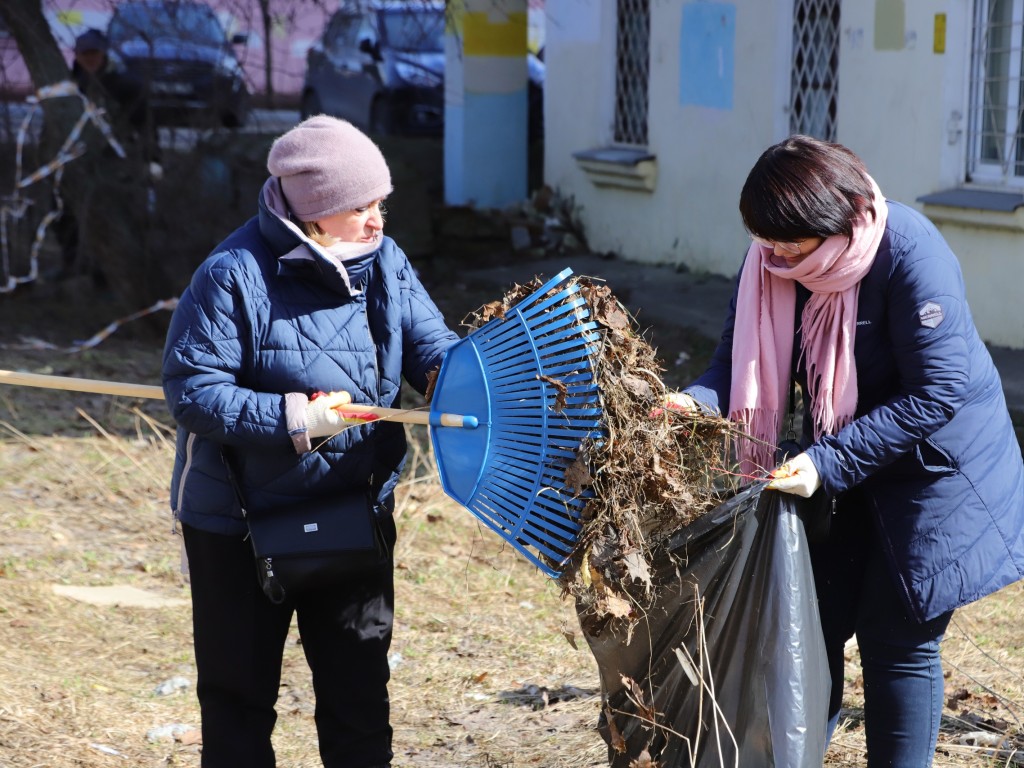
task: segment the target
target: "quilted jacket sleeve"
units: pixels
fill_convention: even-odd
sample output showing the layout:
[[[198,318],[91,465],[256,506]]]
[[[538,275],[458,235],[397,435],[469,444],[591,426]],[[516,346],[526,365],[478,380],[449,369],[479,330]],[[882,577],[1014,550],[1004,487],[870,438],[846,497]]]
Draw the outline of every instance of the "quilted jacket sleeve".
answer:
[[[246,356],[248,329],[246,306],[240,284],[244,281],[238,254],[227,252],[212,257],[197,270],[172,316],[163,358],[163,384],[166,401],[175,422],[190,432],[224,444],[290,448],[291,444],[284,418],[284,394],[258,392],[239,385],[238,381]]]
[[[406,260],[401,276],[405,292],[405,301],[403,311],[403,375],[416,390],[423,394],[427,387],[427,374],[440,366],[446,350],[458,340],[458,336],[447,327],[443,317],[410,265]]]
[[[969,335],[972,326],[959,267],[953,255],[937,241],[925,237],[905,241],[895,259],[887,290],[888,339],[897,365],[898,389],[892,397],[867,411],[834,436],[825,436],[807,451],[820,473],[826,491],[832,495],[848,489],[902,456],[951,421],[968,397],[970,384]]]

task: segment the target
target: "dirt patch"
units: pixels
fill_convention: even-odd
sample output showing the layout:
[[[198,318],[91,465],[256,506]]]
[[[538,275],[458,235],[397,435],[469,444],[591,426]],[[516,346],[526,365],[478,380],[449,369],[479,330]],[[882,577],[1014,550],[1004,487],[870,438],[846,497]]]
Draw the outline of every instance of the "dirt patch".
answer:
[[[157,432],[140,439],[122,437],[12,438],[0,440],[0,527],[11,533],[0,546],[0,640],[5,650],[0,666],[0,764],[7,766],[104,766],[116,757],[133,766],[198,765],[198,710],[194,700],[195,671],[191,653],[187,586],[179,573],[179,539],[170,533],[165,487],[172,451]],[[435,484],[410,482],[404,486],[399,511],[396,638],[391,653],[396,766],[540,764],[567,749],[558,766],[600,765],[601,745],[593,729],[597,705],[592,663],[583,650],[574,651],[564,636],[572,633],[571,616],[551,584],[478,528],[469,515],[440,496]],[[282,766],[318,766],[310,679],[294,629],[287,648],[275,743]],[[125,600],[99,604],[55,593],[54,584],[79,590],[116,585],[169,601],[142,607]]]

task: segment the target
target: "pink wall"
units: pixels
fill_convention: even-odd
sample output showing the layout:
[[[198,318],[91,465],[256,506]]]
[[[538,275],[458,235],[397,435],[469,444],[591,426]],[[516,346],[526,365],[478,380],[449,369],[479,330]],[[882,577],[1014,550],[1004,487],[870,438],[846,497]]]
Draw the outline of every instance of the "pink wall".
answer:
[[[271,13],[275,20],[270,36],[273,65],[273,84],[275,91],[282,99],[296,101],[302,85],[306,51],[321,31],[327,18],[336,6],[336,0],[270,0]],[[266,81],[264,65],[268,48],[257,0],[205,0],[216,11],[229,36],[238,33],[248,33],[248,44],[236,47],[236,52],[247,73],[251,90],[255,94],[264,94]],[[73,39],[86,28],[93,27],[105,30],[112,11],[119,0],[43,0],[43,7],[55,37],[70,63]],[[32,91],[19,53],[11,40],[0,35],[0,91],[19,96]]]

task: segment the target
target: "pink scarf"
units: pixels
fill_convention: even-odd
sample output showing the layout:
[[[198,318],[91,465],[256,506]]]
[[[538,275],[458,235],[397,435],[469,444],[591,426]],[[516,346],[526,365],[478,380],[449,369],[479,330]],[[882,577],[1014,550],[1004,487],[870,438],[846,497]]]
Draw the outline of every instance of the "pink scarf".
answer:
[[[752,242],[742,269],[738,290],[733,342],[733,368],[730,396],[730,420],[746,424],[748,434],[754,439],[740,441],[741,473],[773,468],[775,447],[779,435],[781,414],[785,411],[792,364],[796,292],[794,280],[812,292],[801,315],[802,339],[800,352],[807,368],[815,440],[826,434],[835,434],[853,419],[858,398],[854,351],[859,283],[871,267],[885,228],[887,207],[878,186],[870,179],[874,194],[875,218],[867,214],[854,222],[852,239],[839,234],[828,238],[806,258],[791,267],[774,257],[772,250]]]

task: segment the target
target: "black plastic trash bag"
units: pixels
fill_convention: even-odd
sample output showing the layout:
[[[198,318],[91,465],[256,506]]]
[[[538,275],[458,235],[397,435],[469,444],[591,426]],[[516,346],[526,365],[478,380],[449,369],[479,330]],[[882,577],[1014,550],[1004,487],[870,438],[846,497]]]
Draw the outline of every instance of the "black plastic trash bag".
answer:
[[[830,685],[804,528],[799,516],[801,500],[787,494],[767,491],[764,483],[749,487],[696,522],[677,532],[653,564],[652,580],[657,590],[652,608],[630,628],[615,620],[587,639],[599,666],[604,705],[599,728],[609,746],[609,764],[614,768],[628,768],[632,762],[664,768],[700,767],[795,768],[822,766]]]

